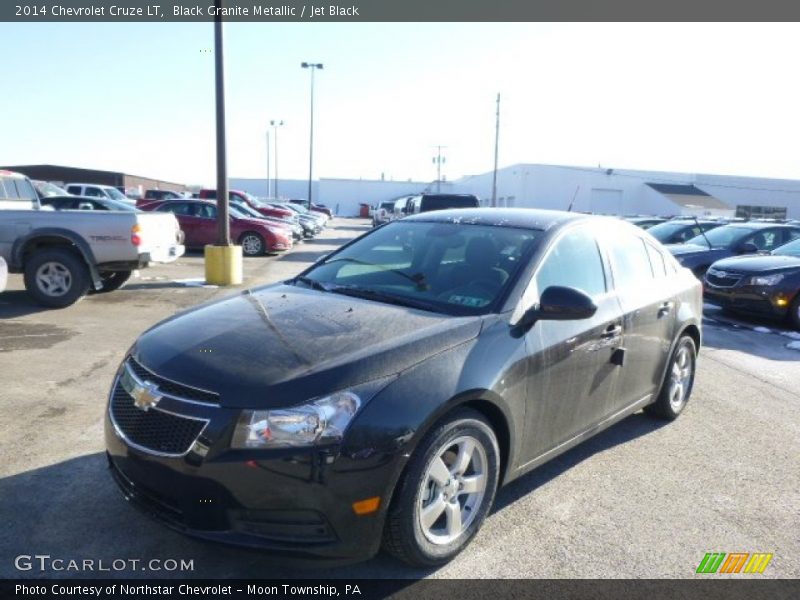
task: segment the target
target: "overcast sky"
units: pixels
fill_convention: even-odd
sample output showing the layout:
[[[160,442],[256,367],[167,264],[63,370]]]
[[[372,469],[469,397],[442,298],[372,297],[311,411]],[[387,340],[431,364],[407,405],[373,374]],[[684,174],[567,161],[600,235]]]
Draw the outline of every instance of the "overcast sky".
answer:
[[[795,69],[800,50],[800,24],[403,24],[226,24],[226,49],[229,176],[264,177],[266,172],[266,126],[271,118],[287,121],[279,134],[279,173],[283,179],[308,177],[309,72],[300,68],[301,61],[324,62],[316,81],[315,176],[434,180],[433,145],[445,145],[447,179],[492,170],[495,96],[501,92],[500,166],[523,162],[800,178],[800,82]],[[212,24],[1,24],[0,53],[3,59],[0,164],[45,163],[114,170],[180,182],[210,184],[215,180]]]

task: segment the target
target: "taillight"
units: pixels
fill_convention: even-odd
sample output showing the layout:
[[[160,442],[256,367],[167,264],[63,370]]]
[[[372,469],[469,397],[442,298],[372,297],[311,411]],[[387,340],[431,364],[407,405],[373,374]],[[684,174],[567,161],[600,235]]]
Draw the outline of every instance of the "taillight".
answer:
[[[131,243],[135,246],[140,246],[142,242],[141,236],[138,234],[141,230],[141,226],[137,223],[131,229]]]

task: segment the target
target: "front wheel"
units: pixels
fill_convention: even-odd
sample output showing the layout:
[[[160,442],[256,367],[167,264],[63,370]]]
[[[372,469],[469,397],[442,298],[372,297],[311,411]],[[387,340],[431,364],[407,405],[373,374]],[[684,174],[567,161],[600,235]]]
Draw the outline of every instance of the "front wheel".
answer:
[[[243,255],[250,257],[263,255],[266,249],[266,245],[261,235],[253,232],[246,232],[241,236],[240,241],[242,248]]]
[[[694,381],[696,362],[696,347],[693,339],[687,335],[683,335],[679,340],[674,350],[668,366],[667,373],[656,401],[644,409],[649,415],[668,420],[675,420],[684,409],[690,397]]]
[[[416,449],[400,482],[389,510],[384,536],[384,546],[391,554],[413,566],[429,567],[443,564],[452,559],[468,545],[482,525],[493,503],[499,477],[499,448],[495,433],[480,413],[470,410],[461,410],[444,420],[429,433]]]

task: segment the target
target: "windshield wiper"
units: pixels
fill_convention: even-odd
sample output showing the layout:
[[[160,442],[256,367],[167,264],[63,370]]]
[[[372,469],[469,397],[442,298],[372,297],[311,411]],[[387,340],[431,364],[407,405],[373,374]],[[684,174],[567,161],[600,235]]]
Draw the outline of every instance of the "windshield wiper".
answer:
[[[377,301],[395,305],[408,307],[433,312],[442,313],[441,309],[430,303],[411,298],[397,296],[376,290],[369,289],[352,286],[340,285],[329,287],[326,291],[354,297]]]
[[[392,273],[411,281],[421,291],[428,289],[427,283],[425,281],[425,275],[422,273],[417,273],[413,275],[410,275],[400,270],[374,263],[350,257],[340,257],[327,261],[323,261],[322,264],[332,264],[338,262],[349,262],[371,267],[375,267],[383,271]]]
[[[289,281],[296,282],[300,282],[310,287],[310,288],[322,291],[331,291],[330,288],[318,281],[305,276],[298,276]]]

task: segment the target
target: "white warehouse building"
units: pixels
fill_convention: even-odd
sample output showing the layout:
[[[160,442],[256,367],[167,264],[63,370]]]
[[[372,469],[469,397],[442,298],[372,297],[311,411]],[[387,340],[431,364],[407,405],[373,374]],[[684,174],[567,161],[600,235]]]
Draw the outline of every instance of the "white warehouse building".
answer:
[[[497,170],[497,205],[508,207],[530,207],[566,210],[571,207],[573,211],[620,215],[656,215],[737,216],[755,218],[800,218],[800,181],[747,177],[532,164],[518,164]],[[322,178],[316,182],[313,190],[315,202],[323,203],[342,216],[356,216],[362,203],[372,205],[404,195],[436,190],[436,183],[426,182]],[[492,172],[441,183],[441,192],[476,194],[487,207],[492,195]],[[267,195],[266,179],[234,179],[230,183],[231,189],[242,189],[259,196]],[[297,198],[307,198],[307,182],[280,180],[279,193],[284,196],[283,190]]]

